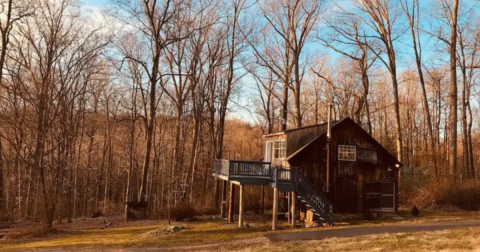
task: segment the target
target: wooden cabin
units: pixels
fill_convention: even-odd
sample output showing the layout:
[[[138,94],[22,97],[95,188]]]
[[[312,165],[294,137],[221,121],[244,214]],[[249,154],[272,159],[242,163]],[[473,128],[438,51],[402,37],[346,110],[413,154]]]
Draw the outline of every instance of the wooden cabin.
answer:
[[[276,228],[279,192],[289,192],[293,195],[291,206],[292,215],[296,217],[297,206],[300,205],[300,212],[309,212],[322,222],[333,224],[333,213],[393,213],[398,211],[398,172],[402,165],[398,160],[359,125],[348,117],[338,121],[286,130],[264,136],[264,162],[229,160],[215,160],[213,168],[215,178],[231,182],[232,186],[240,185],[240,198],[239,225],[242,226],[243,214],[243,185],[257,185],[270,186],[274,188],[274,196],[272,229]],[[231,209],[233,196],[229,200]],[[301,203],[296,203],[297,197]],[[234,219],[229,214],[229,220]],[[291,225],[296,225],[294,220]],[[227,199],[223,197],[222,202]]]
[[[327,146],[327,123],[292,129],[264,136],[265,144],[265,150],[264,161],[286,167],[297,167],[301,173],[323,191],[333,204],[336,213],[346,213],[389,212],[398,212],[398,174],[401,163],[358,124],[348,117],[332,123],[331,130],[331,139]],[[327,177],[327,152],[329,152],[330,167]]]

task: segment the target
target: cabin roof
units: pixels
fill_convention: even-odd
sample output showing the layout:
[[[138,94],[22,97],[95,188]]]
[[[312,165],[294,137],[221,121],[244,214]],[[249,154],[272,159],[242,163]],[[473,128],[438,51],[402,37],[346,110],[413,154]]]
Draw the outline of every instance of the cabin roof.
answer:
[[[316,127],[325,127],[324,129],[326,133],[326,128],[328,123],[319,123],[321,124],[316,124],[305,126],[300,127],[296,128],[289,129],[282,131],[280,131],[273,133],[263,135],[263,137],[277,136],[296,131],[299,131],[308,129]],[[337,123],[340,121],[332,121],[332,126]]]
[[[346,117],[341,120],[332,122],[332,130],[334,130],[337,126],[345,123],[349,123],[355,127],[357,127],[364,132],[377,147],[382,150],[389,155],[394,160],[400,164],[400,166],[402,165],[395,156],[382,146],[376,139],[363,129],[360,125],[356,123],[349,117]],[[302,152],[309,146],[319,139],[325,136],[326,138],[327,128],[327,123],[322,123],[324,124],[320,124],[303,127],[298,128],[284,131],[284,133],[293,132],[291,131],[299,130],[303,130],[307,128],[321,126],[319,127],[324,126],[321,131],[319,135],[318,135],[306,144],[288,156],[285,160],[289,160],[298,155],[298,154]]]

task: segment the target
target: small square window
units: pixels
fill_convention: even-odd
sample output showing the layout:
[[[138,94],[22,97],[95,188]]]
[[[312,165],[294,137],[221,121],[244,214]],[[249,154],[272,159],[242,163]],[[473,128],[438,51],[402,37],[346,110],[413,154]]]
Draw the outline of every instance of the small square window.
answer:
[[[339,145],[338,148],[338,160],[347,161],[356,161],[356,146],[352,145]]]

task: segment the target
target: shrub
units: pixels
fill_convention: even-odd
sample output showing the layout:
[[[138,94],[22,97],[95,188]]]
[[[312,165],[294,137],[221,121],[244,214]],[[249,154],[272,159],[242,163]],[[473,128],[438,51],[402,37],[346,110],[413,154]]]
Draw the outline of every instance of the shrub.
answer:
[[[219,210],[212,206],[203,206],[205,207],[201,207],[199,211],[196,212],[200,215],[214,215],[219,214]],[[228,209],[228,207],[225,208]]]
[[[480,183],[476,183],[475,181],[463,181],[463,182],[454,184],[453,182],[437,182],[431,183],[422,188],[418,189],[411,195],[407,201],[407,204],[411,205],[415,205],[420,209],[432,209],[436,208],[445,209],[458,209],[470,211],[474,210],[475,211],[480,210]]]
[[[475,183],[475,181],[468,181],[455,185],[445,186],[441,188],[438,192],[436,196],[436,205],[452,205],[464,210],[479,210],[480,198],[480,184]]]
[[[171,208],[171,219],[175,220],[176,221],[181,221],[187,219],[191,219],[197,215],[198,214],[196,209],[192,204],[188,203],[181,203]]]

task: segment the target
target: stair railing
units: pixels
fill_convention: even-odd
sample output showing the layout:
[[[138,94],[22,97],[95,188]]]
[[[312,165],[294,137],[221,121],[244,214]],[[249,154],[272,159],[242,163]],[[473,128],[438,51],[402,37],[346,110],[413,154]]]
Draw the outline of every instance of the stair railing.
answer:
[[[294,172],[297,179],[296,182],[297,190],[299,189],[303,191],[309,199],[309,200],[313,202],[318,209],[322,212],[326,214],[331,218],[333,213],[333,205],[329,199],[311,182],[302,174],[301,174],[296,168]]]
[[[294,190],[300,194],[303,194],[307,199],[319,213],[317,213],[325,216],[327,222],[332,223],[333,221],[333,205],[327,197],[323,194],[322,190],[319,189],[296,168],[293,167],[289,168],[279,166],[275,166],[268,162],[239,161],[237,160],[214,160],[213,169],[216,174],[223,175],[229,177],[233,175],[248,176],[265,177],[269,178],[275,185],[284,184],[290,184],[294,186]],[[323,180],[321,186],[325,186]]]

